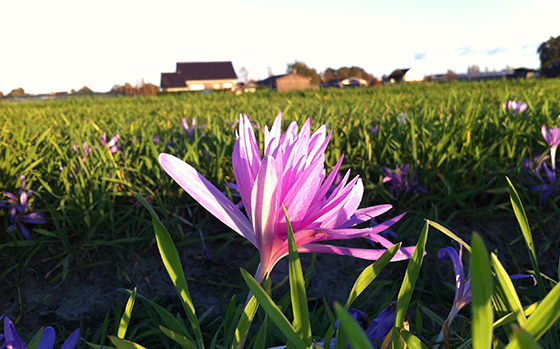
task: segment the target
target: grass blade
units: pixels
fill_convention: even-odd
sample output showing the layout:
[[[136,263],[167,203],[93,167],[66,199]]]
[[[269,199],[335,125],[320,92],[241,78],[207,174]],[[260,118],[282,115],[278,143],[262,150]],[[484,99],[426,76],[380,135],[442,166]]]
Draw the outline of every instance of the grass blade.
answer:
[[[505,298],[507,302],[508,302],[516,317],[517,321],[520,326],[523,326],[527,320],[524,314],[524,311],[516,291],[513,285],[509,276],[505,270],[495,254],[491,252],[491,257],[492,263],[500,284],[505,294]]]
[[[360,326],[344,308],[339,304],[335,302],[335,310],[340,320],[340,326],[344,331],[350,342],[351,347],[355,349],[374,349],[369,339],[365,333]]]
[[[289,270],[290,292],[294,319],[293,322],[293,327],[309,348],[311,345],[311,329],[305,283],[293,231],[286,208],[284,206],[284,211],[287,223],[289,248]]]
[[[412,294],[423,260],[429,227],[429,223],[426,223],[422,231],[415,249],[407,267],[404,279],[398,295],[394,330],[393,343],[393,349],[402,348],[403,344],[400,336],[396,335],[403,326],[404,318],[410,302]]]
[[[125,310],[121,318],[121,319],[118,330],[117,337],[124,339],[131,318],[131,314],[134,306],[136,296],[137,288],[135,288],[132,292],[126,305]]]
[[[382,270],[390,261],[398,251],[403,243],[398,243],[384,252],[382,256],[375,262],[369,266],[360,274],[355,283],[350,293],[347,301],[344,309],[348,309],[356,299],[370,284],[379,274]]]
[[[279,329],[293,346],[298,349],[304,349],[308,348],[307,344],[301,338],[284,315],[266,292],[247,271],[241,268],[242,275],[250,289],[259,303]]]
[[[493,291],[493,279],[490,267],[490,263],[487,250],[481,237],[477,234],[473,234],[472,239],[472,243],[471,278],[472,300],[472,321],[473,319],[472,327],[473,349],[490,349],[492,344],[493,322],[493,313],[491,299]]]
[[[116,337],[117,336],[109,336],[109,338],[114,345],[119,349],[146,349],[146,348],[136,343]]]
[[[184,347],[188,349],[197,349],[196,344],[184,336],[177,333],[161,325],[159,327],[162,332],[177,343]]]

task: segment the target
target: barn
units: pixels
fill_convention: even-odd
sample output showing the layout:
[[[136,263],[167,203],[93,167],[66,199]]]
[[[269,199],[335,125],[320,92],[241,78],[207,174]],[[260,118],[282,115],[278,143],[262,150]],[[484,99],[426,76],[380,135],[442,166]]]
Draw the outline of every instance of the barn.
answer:
[[[194,91],[208,89],[212,89],[216,90],[223,89],[230,89],[239,83],[238,79],[232,64],[229,60],[222,62],[178,62],[176,68],[176,72],[172,73],[161,73],[161,86],[162,90],[170,92],[183,91]]]
[[[311,86],[310,78],[296,73],[289,74],[271,76],[256,83],[260,86],[265,86],[276,90],[281,92],[304,89],[310,88]]]

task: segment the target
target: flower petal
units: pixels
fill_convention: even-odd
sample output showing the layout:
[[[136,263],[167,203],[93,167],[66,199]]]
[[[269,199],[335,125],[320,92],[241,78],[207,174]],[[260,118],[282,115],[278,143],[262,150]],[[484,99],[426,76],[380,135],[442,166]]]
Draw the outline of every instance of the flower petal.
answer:
[[[181,187],[207,210],[232,229],[243,236],[254,245],[257,246],[256,240],[250,222],[236,206],[218,189],[193,168],[189,165],[181,160],[169,154],[161,153],[159,156],[159,162],[164,169]]]
[[[377,260],[386,250],[351,248],[322,244],[308,244],[297,248],[299,253],[326,253],[352,256],[358,258],[369,260]],[[391,260],[393,262],[403,260],[410,259],[416,246],[402,247]]]
[[[51,327],[46,327],[44,330],[43,335],[37,347],[37,349],[52,349],[54,345],[55,341],[55,332],[53,328]]]

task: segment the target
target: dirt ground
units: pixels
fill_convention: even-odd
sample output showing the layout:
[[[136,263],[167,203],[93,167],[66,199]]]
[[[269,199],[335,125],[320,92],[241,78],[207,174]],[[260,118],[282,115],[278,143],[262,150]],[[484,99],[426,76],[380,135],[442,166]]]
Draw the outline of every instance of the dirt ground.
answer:
[[[89,268],[72,270],[64,281],[49,282],[43,275],[50,266],[39,263],[12,272],[6,279],[7,285],[0,294],[0,302],[3,312],[17,322],[16,327],[21,331],[34,332],[42,326],[61,324],[67,329],[80,327],[95,330],[100,328],[106,313],[114,308],[116,300],[120,298],[123,309],[127,296],[118,289],[138,287],[138,292],[149,298],[170,302],[183,314],[176,293],[160,259],[156,246],[152,246],[143,251],[133,251],[118,258],[115,264],[107,264]],[[251,245],[237,240],[211,260],[202,259],[200,245],[194,245],[186,249],[179,249],[191,293],[198,315],[209,309],[217,314],[223,313],[233,294],[237,292],[239,299],[244,299],[246,290],[241,280],[239,268],[244,267],[254,274],[256,249]],[[473,231],[481,234],[489,250],[498,251],[500,256],[515,255],[517,260],[501,258],[506,269],[516,274],[518,265],[527,266],[529,259],[522,239],[514,240],[520,234],[514,217],[485,221],[457,220],[447,227],[468,242]],[[372,262],[344,256],[326,255],[317,255],[313,276],[307,297],[345,301],[357,275]],[[437,249],[451,245],[450,240],[431,227],[425,263],[437,263]],[[441,267],[423,271],[430,280],[435,278],[440,282],[453,283],[451,263],[442,263]],[[402,280],[407,261],[392,264],[386,267],[379,279],[384,280]],[[556,246],[544,251],[550,263],[546,263],[542,271],[556,276],[558,264],[558,248]],[[287,257],[274,268],[271,277],[274,284],[279,284],[288,274]],[[366,241],[345,241],[344,246],[371,248]],[[211,251],[217,252],[223,242],[218,240],[207,244]],[[418,233],[410,235],[404,245],[413,245],[421,232],[418,228]],[[311,255],[302,255],[302,264],[305,272],[310,263]],[[276,292],[282,296],[287,290],[287,283]],[[536,234],[535,240],[538,247],[539,241],[549,240]],[[450,300],[454,295],[450,292]]]

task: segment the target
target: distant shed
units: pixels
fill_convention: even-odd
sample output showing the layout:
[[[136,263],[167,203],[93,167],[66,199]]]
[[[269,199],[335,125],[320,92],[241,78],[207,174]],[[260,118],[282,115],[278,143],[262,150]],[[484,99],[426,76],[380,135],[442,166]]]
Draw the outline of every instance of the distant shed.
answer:
[[[181,62],[177,63],[176,73],[161,73],[161,88],[166,91],[172,92],[179,91],[192,91],[208,89],[231,89],[239,83],[238,79],[232,64],[229,60],[222,62]]]
[[[257,83],[260,86],[265,86],[282,92],[295,90],[306,89],[311,87],[311,83],[310,78],[296,73],[292,73],[290,74],[278,75],[272,76],[266,79],[262,80]]]

